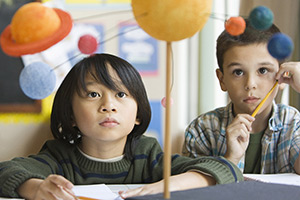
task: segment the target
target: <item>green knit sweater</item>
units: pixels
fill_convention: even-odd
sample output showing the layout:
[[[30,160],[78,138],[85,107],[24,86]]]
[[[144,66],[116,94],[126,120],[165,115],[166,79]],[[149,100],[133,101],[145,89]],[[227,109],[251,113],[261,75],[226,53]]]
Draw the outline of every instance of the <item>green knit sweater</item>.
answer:
[[[89,184],[139,184],[156,182],[163,178],[163,154],[161,148],[156,139],[150,137],[143,136],[139,139],[132,162],[125,158],[119,161],[113,162],[99,162],[91,160],[80,153],[76,146],[60,140],[53,140],[47,141],[41,150],[37,155],[33,155],[26,158],[16,158],[10,161],[0,163],[0,196],[9,197],[19,197],[16,189],[26,180],[32,178],[37,178],[44,179],[51,174],[58,174],[63,176],[76,185]],[[221,157],[212,157],[190,158],[177,155],[172,155],[172,161],[171,174],[173,175],[182,173],[191,170],[197,170],[205,172],[212,175],[216,180],[218,184],[242,181],[243,177],[240,170],[233,164]]]

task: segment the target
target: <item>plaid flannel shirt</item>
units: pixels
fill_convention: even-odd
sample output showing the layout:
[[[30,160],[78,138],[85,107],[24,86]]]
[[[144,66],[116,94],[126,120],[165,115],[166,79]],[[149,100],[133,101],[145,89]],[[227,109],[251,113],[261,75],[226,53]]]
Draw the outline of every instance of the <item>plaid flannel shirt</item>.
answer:
[[[265,131],[261,141],[262,145],[261,160],[261,174],[286,173],[294,172],[294,164],[299,155],[300,147],[300,112],[293,107],[281,104],[277,104],[273,103],[272,115],[269,120],[268,127]],[[230,103],[225,107],[219,108],[199,116],[194,120],[191,123],[187,128],[185,134],[185,139],[182,152],[185,155],[190,157],[207,156],[224,156],[226,152],[226,128],[232,121],[234,117],[232,111],[232,103]],[[238,164],[241,171],[243,171],[244,167],[245,158],[243,157]]]

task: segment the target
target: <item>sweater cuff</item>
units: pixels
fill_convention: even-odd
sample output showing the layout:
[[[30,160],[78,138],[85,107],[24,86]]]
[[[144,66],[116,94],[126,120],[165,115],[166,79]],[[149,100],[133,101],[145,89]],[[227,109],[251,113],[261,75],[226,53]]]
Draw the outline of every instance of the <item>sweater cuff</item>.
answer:
[[[243,175],[239,168],[234,164],[228,160],[223,157],[203,157],[199,158],[200,163],[197,165],[197,169],[209,174],[214,177],[215,181],[216,180],[217,184],[223,184],[236,182],[240,182],[244,180]]]
[[[17,173],[19,174],[15,174],[8,178],[6,182],[3,185],[2,192],[5,196],[10,197],[16,198],[20,198],[20,196],[17,192],[17,190],[20,186],[22,184],[27,180],[32,178],[45,179],[45,177],[38,175],[31,174],[27,173]]]

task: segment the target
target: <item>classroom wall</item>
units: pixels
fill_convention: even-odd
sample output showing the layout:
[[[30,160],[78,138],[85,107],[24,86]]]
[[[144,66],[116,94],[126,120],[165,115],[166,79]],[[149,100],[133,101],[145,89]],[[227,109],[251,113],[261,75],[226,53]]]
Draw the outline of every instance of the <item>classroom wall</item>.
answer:
[[[8,124],[0,123],[0,161],[8,160],[18,156],[26,156],[38,152],[42,146],[45,141],[52,138],[48,123],[44,124],[45,123],[32,124],[34,123],[26,124],[21,123],[15,124]]]
[[[6,114],[0,113],[0,161],[7,160],[17,156],[26,156],[32,154],[37,153],[45,141],[52,138],[49,121],[50,112],[36,116],[40,114],[16,114],[10,113]],[[71,14],[75,24],[87,24],[102,27],[103,38],[101,40],[105,41],[100,48],[101,51],[118,55],[120,54],[119,37],[116,35],[120,34],[120,28],[124,25],[130,25],[135,23],[134,17],[130,10],[130,6],[118,7],[109,7],[101,8],[98,6],[71,6],[64,7]],[[186,113],[187,86],[186,83],[187,76],[186,69],[188,66],[187,57],[188,41],[172,42],[173,64],[173,79],[172,92],[173,104],[171,110],[171,133],[172,153],[180,153],[182,145],[184,128],[187,126]],[[141,73],[153,110],[153,117],[155,124],[151,125],[146,134],[157,138],[163,147],[164,117],[164,107],[161,106],[160,101],[165,96],[166,62],[166,43],[163,41],[156,41],[157,49],[156,55],[157,63],[156,61],[157,68],[149,73]],[[72,33],[60,43],[43,52],[34,55],[24,56],[23,60],[26,65],[34,60],[42,59],[54,68],[65,60],[67,55],[66,50],[70,53],[77,54],[70,49],[77,37],[76,33]],[[58,79],[57,88],[60,82],[68,71],[75,61],[72,60],[56,71]],[[47,102],[47,106],[51,106],[51,102]],[[110,12],[116,12],[113,14],[106,14]],[[87,17],[99,15],[99,17]],[[161,119],[156,122],[155,119]]]
[[[42,108],[40,113],[24,113],[20,112],[0,113],[0,161],[8,160],[20,156],[25,156],[37,153],[43,145],[45,141],[53,138],[50,129],[49,119],[50,119],[51,108],[53,100],[53,95],[50,96],[42,100],[41,104],[41,108]]]

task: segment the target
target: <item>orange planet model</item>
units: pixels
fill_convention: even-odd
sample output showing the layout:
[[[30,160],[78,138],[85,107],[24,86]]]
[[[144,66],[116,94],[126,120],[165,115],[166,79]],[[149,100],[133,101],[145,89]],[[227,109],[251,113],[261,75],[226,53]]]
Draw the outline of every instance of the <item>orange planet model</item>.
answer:
[[[244,19],[242,17],[238,16],[239,17],[232,17],[228,19],[225,23],[225,28],[228,33],[233,36],[237,36],[242,34],[243,33],[244,33],[246,27],[246,23]]]
[[[12,19],[11,24],[7,26],[4,30],[1,35],[0,41],[2,49],[7,55],[19,57],[18,56],[37,53],[47,49],[63,39],[65,37],[68,35],[72,28],[72,20],[70,15],[66,12],[56,8],[45,7],[42,3],[37,2],[34,2],[26,4],[17,10]]]
[[[212,0],[153,0],[149,1],[145,0],[132,0],[131,3],[133,12],[136,20],[140,27],[151,36],[159,40],[162,40],[170,42],[173,41],[178,41],[187,38],[191,37],[197,32],[201,30],[207,21],[210,15],[212,6]]]

